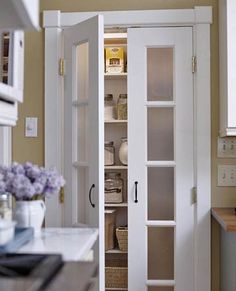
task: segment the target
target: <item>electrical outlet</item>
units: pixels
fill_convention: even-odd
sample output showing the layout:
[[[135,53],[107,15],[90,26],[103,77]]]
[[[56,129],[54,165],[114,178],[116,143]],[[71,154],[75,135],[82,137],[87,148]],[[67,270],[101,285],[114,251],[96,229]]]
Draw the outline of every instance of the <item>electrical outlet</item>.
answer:
[[[218,137],[218,157],[221,158],[236,158],[236,138],[234,137],[230,137],[222,138]]]
[[[232,165],[218,165],[218,186],[236,186],[236,166]]]

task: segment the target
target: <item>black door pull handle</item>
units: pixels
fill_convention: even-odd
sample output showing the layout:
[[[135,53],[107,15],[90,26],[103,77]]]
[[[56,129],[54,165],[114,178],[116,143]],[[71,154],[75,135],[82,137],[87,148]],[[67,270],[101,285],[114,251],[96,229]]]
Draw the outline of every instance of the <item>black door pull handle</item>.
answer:
[[[94,187],[95,189],[95,184],[92,184],[89,191],[89,201],[92,207],[95,208],[95,204],[93,203],[91,198],[92,190]]]
[[[137,189],[138,181],[135,181],[135,198],[134,202],[137,203],[138,203],[138,202],[137,195],[138,197]]]

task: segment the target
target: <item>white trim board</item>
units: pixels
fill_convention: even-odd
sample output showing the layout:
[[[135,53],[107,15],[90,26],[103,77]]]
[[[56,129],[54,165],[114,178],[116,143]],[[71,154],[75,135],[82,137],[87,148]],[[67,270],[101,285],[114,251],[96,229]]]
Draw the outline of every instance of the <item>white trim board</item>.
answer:
[[[127,27],[136,25],[149,26],[159,26],[163,25],[166,26],[170,25],[174,26],[185,25],[191,25],[199,23],[206,24],[212,23],[212,8],[209,6],[199,6],[192,9],[185,9],[153,10],[122,11],[106,11],[84,12],[78,12],[62,13],[58,10],[44,11],[43,18],[43,28],[56,27],[65,27],[74,25],[98,14],[103,15],[104,17],[104,23],[106,27],[109,27],[115,25],[122,27]]]
[[[195,162],[196,166],[195,175],[195,180],[198,197],[198,201],[195,207],[195,221],[197,225],[195,232],[195,255],[196,259],[195,270],[195,286],[194,291],[203,290],[210,290],[210,212],[211,204],[210,200],[211,196],[211,174],[210,161],[211,163],[210,140],[211,136],[210,131],[211,126],[210,121],[210,54],[210,25],[212,22],[212,8],[208,6],[200,6],[193,9],[132,11],[81,12],[63,13],[59,11],[44,11],[44,18],[43,23],[45,30],[45,76],[49,76],[45,80],[45,165],[56,165],[63,173],[63,145],[62,141],[63,131],[62,125],[63,99],[63,78],[58,75],[58,60],[63,57],[63,52],[61,42],[62,35],[60,30],[64,27],[70,26],[94,15],[101,14],[104,16],[104,21],[105,27],[119,26],[121,27],[133,25],[152,26],[192,26],[194,33],[194,54],[197,58],[197,71],[194,76],[195,120]],[[47,201],[48,216],[46,216],[46,226],[61,226],[63,212],[61,207],[58,203],[51,200],[49,205]]]
[[[11,163],[12,159],[12,144],[11,131],[11,127],[1,126],[0,129],[0,165],[8,165]]]

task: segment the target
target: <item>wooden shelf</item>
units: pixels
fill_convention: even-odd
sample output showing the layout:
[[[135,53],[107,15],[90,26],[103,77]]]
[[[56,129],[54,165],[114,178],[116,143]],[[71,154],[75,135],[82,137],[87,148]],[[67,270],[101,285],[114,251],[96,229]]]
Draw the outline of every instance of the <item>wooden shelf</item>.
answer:
[[[120,165],[115,165],[113,166],[105,166],[105,170],[119,170],[126,169],[124,170],[128,169],[128,166]]]
[[[128,290],[128,288],[105,288],[105,290],[114,290],[115,291],[115,290],[119,291]]]
[[[114,119],[116,120],[106,120],[103,122],[108,123],[126,123],[127,125],[127,120],[120,120]]]
[[[106,79],[123,79],[127,78],[127,73],[104,73],[105,80]]]
[[[107,254],[127,254],[127,251],[122,251],[118,249],[111,249],[113,250],[108,250],[104,252]]]
[[[127,207],[128,205],[128,203],[126,202],[124,203],[105,203],[105,207]]]

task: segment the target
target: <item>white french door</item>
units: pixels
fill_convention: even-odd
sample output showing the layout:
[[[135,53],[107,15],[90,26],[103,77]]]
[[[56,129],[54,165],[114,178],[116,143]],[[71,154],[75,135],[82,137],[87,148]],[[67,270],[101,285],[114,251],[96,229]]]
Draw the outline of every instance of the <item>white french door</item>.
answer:
[[[104,52],[103,35],[104,28],[102,16],[97,16],[75,25],[64,30],[64,50],[66,70],[64,86],[65,92],[64,106],[65,104],[64,139],[64,151],[65,155],[64,164],[66,182],[65,191],[65,197],[64,220],[66,226],[79,226],[84,225],[99,228],[99,238],[98,243],[95,248],[95,256],[100,265],[100,286],[104,285],[103,275],[104,271],[104,200],[103,196],[104,190],[104,122],[103,118],[104,82],[104,69],[103,56]]]
[[[128,163],[129,167],[128,192],[128,238],[129,244],[128,255],[129,291],[193,291],[194,281],[194,207],[191,200],[191,191],[194,186],[193,157],[193,78],[191,65],[193,52],[192,43],[192,27],[177,27],[175,28],[128,28],[128,140],[129,148]]]

